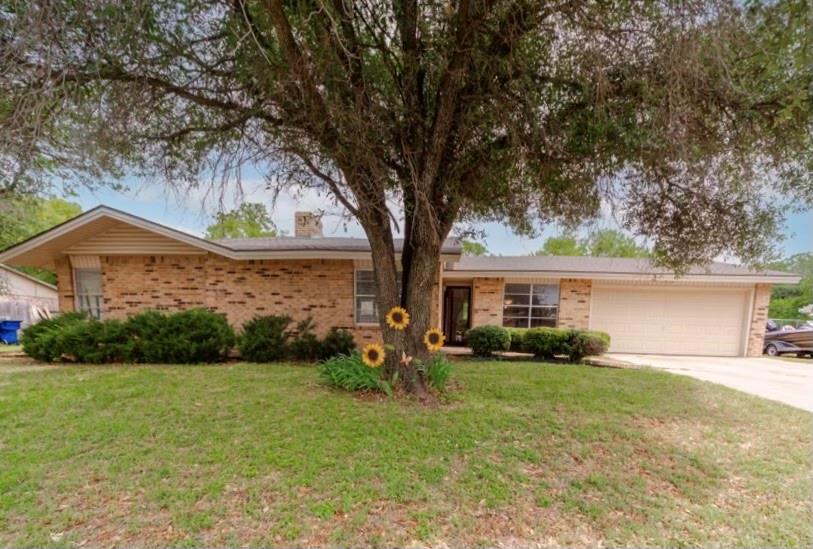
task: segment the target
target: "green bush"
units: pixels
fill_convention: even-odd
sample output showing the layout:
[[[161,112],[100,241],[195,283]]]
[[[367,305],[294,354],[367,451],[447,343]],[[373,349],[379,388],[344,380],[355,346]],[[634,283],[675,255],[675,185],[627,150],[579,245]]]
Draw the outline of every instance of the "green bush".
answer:
[[[323,382],[331,386],[350,391],[380,391],[388,394],[392,393],[391,387],[387,381],[382,378],[382,368],[371,368],[363,363],[360,353],[356,352],[350,355],[340,355],[319,363],[318,368],[319,375]]]
[[[510,345],[509,350],[516,352],[526,352],[525,345],[525,335],[529,330],[526,328],[507,328],[510,336]]]
[[[537,357],[546,359],[550,359],[557,355],[567,354],[567,346],[571,330],[558,328],[545,328],[533,328],[526,331],[523,339],[525,351],[533,353]]]
[[[471,328],[467,331],[465,336],[466,344],[471,348],[474,355],[480,357],[488,357],[492,356],[494,352],[509,350],[511,340],[508,330],[500,326],[494,326],[488,325]]]
[[[288,353],[288,342],[291,334],[288,329],[292,319],[288,316],[267,315],[269,316],[256,316],[244,325],[242,334],[239,339],[239,351],[242,358],[251,362],[271,362],[285,359]]]
[[[356,344],[352,333],[347,330],[333,327],[327,334],[321,343],[319,358],[321,360],[326,360],[339,355],[351,355],[356,349]]]
[[[566,346],[566,354],[571,362],[578,362],[587,356],[601,355],[608,350],[610,339],[609,335],[603,332],[590,331],[570,330],[568,336],[568,340]]]
[[[34,359],[45,362],[52,362],[60,358],[62,352],[57,346],[57,339],[59,331],[70,324],[86,322],[88,317],[84,314],[75,312],[62,314],[51,319],[45,319],[24,329],[21,335],[21,342],[24,352]]]
[[[135,315],[125,321],[111,320],[100,321],[89,319],[77,314],[64,315],[52,321],[44,321],[35,325],[37,329],[24,331],[24,351],[35,359],[51,362],[59,360],[93,363],[126,362],[165,363],[199,363],[220,361],[227,357],[229,351],[234,344],[234,333],[223,316],[206,310],[197,309],[167,315],[159,312],[149,311]]]
[[[321,351],[321,343],[314,332],[315,325],[312,319],[309,317],[297,323],[296,332],[289,345],[289,350],[290,356],[297,360],[308,361],[312,361],[319,358]]]
[[[567,356],[570,361],[577,362],[588,356],[604,354],[609,347],[610,338],[608,334],[602,332],[557,328],[534,328],[526,331],[523,338],[524,344],[524,349],[540,358],[551,359],[557,356]]]

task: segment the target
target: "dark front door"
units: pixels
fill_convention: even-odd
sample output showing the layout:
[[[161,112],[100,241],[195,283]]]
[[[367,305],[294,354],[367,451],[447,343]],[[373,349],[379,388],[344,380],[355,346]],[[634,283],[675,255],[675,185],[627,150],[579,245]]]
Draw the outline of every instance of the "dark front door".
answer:
[[[447,286],[444,291],[443,314],[443,331],[446,338],[446,343],[450,345],[462,345],[465,333],[470,326],[470,311],[471,291],[471,287],[453,286]]]

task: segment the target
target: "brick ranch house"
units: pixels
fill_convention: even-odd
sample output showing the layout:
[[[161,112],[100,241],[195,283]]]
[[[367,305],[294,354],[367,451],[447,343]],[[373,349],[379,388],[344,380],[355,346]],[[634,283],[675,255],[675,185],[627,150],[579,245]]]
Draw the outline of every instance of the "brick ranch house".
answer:
[[[97,317],[120,318],[144,309],[176,310],[201,306],[224,314],[236,328],[255,315],[287,314],[297,320],[312,316],[321,335],[334,326],[351,330],[359,344],[379,337],[370,251],[366,239],[322,236],[320,219],[307,212],[297,212],[294,237],[205,240],[102,205],[0,253],[0,263],[44,267],[56,270],[60,311],[84,310]],[[608,331],[612,338],[611,350],[617,352],[745,356],[761,355],[771,284],[798,282],[798,276],[780,272],[758,272],[722,263],[694,269],[681,277],[640,260],[584,257],[463,257],[457,243],[450,240],[442,248],[440,277],[436,285],[432,315],[451,343],[462,343],[462,334],[471,326],[490,324],[512,327],[555,326]]]

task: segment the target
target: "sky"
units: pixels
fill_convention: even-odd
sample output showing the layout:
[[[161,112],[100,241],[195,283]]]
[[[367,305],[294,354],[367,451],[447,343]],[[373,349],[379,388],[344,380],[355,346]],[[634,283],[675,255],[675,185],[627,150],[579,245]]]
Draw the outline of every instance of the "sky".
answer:
[[[104,188],[93,191],[84,189],[72,200],[78,202],[85,211],[101,204],[119,209],[200,237],[220,205],[218,200],[208,197],[201,191],[193,191],[180,196],[169,194],[162,186],[135,179],[129,179],[124,183],[130,190],[120,191]],[[364,233],[358,224],[342,219],[337,208],[328,199],[313,192],[280,195],[272,209],[273,194],[266,189],[262,179],[243,181],[243,200],[266,204],[277,227],[287,234],[293,235],[294,211],[327,211],[323,221],[323,232],[325,236],[350,236],[363,237]],[[562,233],[558,226],[540,227],[539,236],[531,238],[516,235],[507,227],[498,223],[485,223],[476,227],[484,233],[483,241],[491,254],[504,255],[528,255],[539,249],[546,238]],[[787,256],[797,253],[813,251],[813,209],[808,211],[789,215],[786,220],[783,246],[780,255]],[[616,227],[615,222],[609,217],[598,222],[597,228]],[[236,199],[232,198],[230,204],[228,200],[221,207],[233,207]]]

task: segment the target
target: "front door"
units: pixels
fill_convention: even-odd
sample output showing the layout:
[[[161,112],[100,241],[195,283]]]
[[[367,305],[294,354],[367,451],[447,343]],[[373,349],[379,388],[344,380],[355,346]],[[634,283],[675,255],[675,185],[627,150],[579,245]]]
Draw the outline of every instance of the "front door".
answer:
[[[443,314],[443,331],[446,338],[446,343],[450,345],[463,345],[465,332],[470,328],[470,312],[471,288],[462,286],[447,286],[444,291]]]

